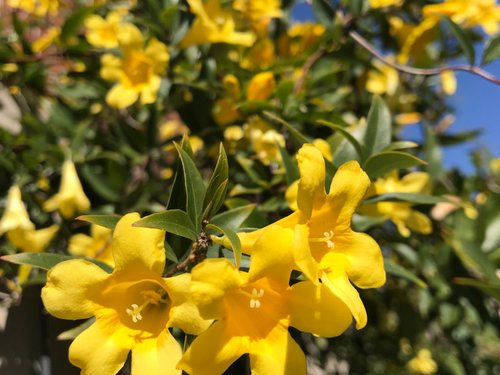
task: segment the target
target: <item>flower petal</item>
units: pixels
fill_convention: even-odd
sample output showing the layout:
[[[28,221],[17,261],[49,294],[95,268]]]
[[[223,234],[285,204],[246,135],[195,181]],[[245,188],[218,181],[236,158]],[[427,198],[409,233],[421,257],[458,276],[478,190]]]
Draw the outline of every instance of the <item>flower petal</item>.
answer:
[[[326,194],[324,189],[325,173],[325,165],[323,156],[319,150],[313,144],[304,144],[297,154],[297,158],[300,172],[300,176],[297,195],[297,207],[303,212],[305,216],[310,217],[315,201],[323,198]]]
[[[42,290],[42,299],[48,312],[58,318],[65,319],[82,319],[91,317],[93,315],[93,303],[94,295],[109,275],[98,266],[90,262],[78,259],[65,261],[58,264],[47,272],[47,284]]]
[[[424,172],[414,172],[406,175],[402,178],[398,184],[397,188],[397,192],[410,193],[430,194],[432,190],[432,186],[429,174]]]
[[[418,211],[414,210],[410,210],[408,217],[406,218],[405,223],[412,231],[424,234],[430,234],[432,231],[432,225],[430,219],[424,214]]]
[[[311,254],[311,250],[309,244],[309,229],[308,225],[304,224],[297,224],[294,229],[294,241],[293,248],[294,258],[294,262],[297,268],[303,272],[307,277],[310,280],[314,283],[318,283],[318,264],[314,259]]]
[[[156,229],[133,227],[132,224],[140,219],[139,213],[129,213],[121,218],[117,224],[113,234],[112,245],[112,250],[115,261],[115,272],[124,271],[128,269],[146,268],[160,275],[162,274],[165,266],[164,231]]]
[[[222,258],[210,259],[206,260],[194,267],[191,273],[191,285],[190,290],[193,300],[198,306],[202,317],[206,319],[214,319],[222,317],[223,313],[223,298],[228,291],[239,287],[247,281],[243,276],[228,259]]]
[[[348,259],[349,265],[345,268],[349,278],[355,285],[361,288],[376,288],[382,286],[385,282],[386,277],[384,268],[383,257],[379,246],[372,237],[364,233],[352,232],[347,235],[337,236],[336,243],[335,252],[342,254]]]
[[[330,190],[328,195],[328,199],[334,206],[341,205],[339,214],[337,220],[337,225],[341,225],[346,228],[350,227],[351,219],[356,208],[363,197],[370,184],[370,181],[367,175],[356,161],[349,161],[338,168],[337,172],[332,180]]]
[[[352,322],[352,316],[348,307],[338,297],[333,294],[325,284],[314,285],[311,281],[295,283],[291,288],[292,292],[290,311],[290,325],[302,331],[311,333],[318,336],[327,337],[333,337],[342,334]]]
[[[179,363],[177,367],[191,374],[221,374],[238,358],[249,351],[249,342],[248,338],[236,336],[232,337],[228,335],[224,322],[220,321],[211,326],[210,328],[195,339]]]
[[[294,261],[293,244],[294,233],[292,229],[284,228],[277,225],[273,225],[263,232],[253,247],[252,254],[251,263],[249,271],[249,280],[256,280],[270,274],[274,280],[278,280],[288,284],[291,272],[294,267]]]
[[[281,325],[274,328],[266,338],[251,344],[250,355],[250,363],[252,375],[283,374],[292,375],[296,374],[301,375],[307,372],[305,355],[302,350],[292,337],[284,326]]]
[[[182,356],[182,350],[179,344],[168,330],[164,330],[156,339],[145,340],[135,345],[132,351],[132,373],[135,375],[180,375],[182,371],[175,368]]]
[[[139,95],[138,91],[131,88],[127,88],[120,83],[118,83],[110,89],[106,96],[106,102],[111,106],[118,108],[125,108],[130,105],[134,103],[137,99]]]
[[[169,326],[179,328],[189,334],[199,335],[209,327],[212,321],[201,318],[199,310],[193,301],[189,289],[191,281],[191,274],[185,273],[174,277],[166,278],[164,280],[167,285],[169,295],[173,301],[173,306],[170,311]]]
[[[123,366],[127,358],[130,347],[124,343],[110,336],[105,336],[100,329],[98,323],[94,323],[79,335],[75,339],[70,346],[69,351],[69,359],[72,364],[80,368],[82,374],[116,374]]]

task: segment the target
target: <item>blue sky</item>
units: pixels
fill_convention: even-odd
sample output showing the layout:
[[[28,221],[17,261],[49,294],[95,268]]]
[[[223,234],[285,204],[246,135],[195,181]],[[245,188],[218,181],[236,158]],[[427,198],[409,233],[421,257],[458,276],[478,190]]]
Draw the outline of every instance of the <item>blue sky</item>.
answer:
[[[469,157],[471,151],[478,148],[488,147],[495,157],[500,157],[500,86],[475,75],[465,72],[456,72],[458,86],[456,93],[448,98],[448,102],[454,109],[455,121],[447,131],[448,134],[479,129],[483,132],[476,140],[462,145],[445,147],[443,151],[443,163],[446,168],[458,168],[464,173],[473,173],[474,169]],[[296,5],[292,13],[293,20],[301,21],[314,19],[314,14],[310,6],[303,2]],[[407,126],[402,135],[405,139],[421,143],[422,137],[422,132],[418,125]],[[484,67],[484,69],[495,76],[500,78],[500,59]],[[476,56],[481,57],[483,46],[477,45],[476,50]],[[463,63],[463,61],[450,62],[450,66]]]

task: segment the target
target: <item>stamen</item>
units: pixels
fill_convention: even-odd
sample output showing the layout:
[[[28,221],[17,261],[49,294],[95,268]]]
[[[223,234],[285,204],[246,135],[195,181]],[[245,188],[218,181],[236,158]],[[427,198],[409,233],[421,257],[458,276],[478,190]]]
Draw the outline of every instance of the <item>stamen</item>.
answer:
[[[127,308],[126,311],[127,314],[132,317],[133,322],[136,323],[138,321],[142,320],[142,316],[140,312],[144,306],[143,304],[140,308],[137,304],[132,304],[131,307],[132,309]]]
[[[262,288],[258,290],[255,288],[253,288],[251,297],[250,302],[250,308],[260,308],[261,304],[259,298],[263,297],[264,293],[264,289],[262,289]]]
[[[335,231],[331,230],[328,232],[324,232],[323,235],[325,237],[321,238],[309,238],[309,242],[326,242],[328,248],[334,249],[335,248],[335,244],[333,240],[334,236],[334,232]]]
[[[168,294],[164,289],[160,289],[156,291],[150,290],[141,291],[140,293],[143,297],[145,301],[140,307],[135,303],[130,306],[132,308],[126,308],[126,313],[131,317],[133,322],[136,323],[143,319],[141,312],[144,308],[150,304],[156,305],[161,302],[166,304],[168,300]]]

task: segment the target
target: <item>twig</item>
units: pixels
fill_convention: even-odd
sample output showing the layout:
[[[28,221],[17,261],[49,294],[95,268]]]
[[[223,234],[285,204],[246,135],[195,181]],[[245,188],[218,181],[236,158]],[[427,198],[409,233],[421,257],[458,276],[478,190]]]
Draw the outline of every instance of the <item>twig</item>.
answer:
[[[299,79],[298,79],[293,91],[294,94],[298,94],[301,90],[305,82],[305,79],[309,71],[314,63],[322,56],[324,52],[324,48],[320,48],[313,54],[308,58],[304,64],[302,69],[302,73]]]
[[[388,59],[371,44],[359,34],[357,32],[350,30],[349,34],[355,41],[376,57],[386,64],[400,71],[411,74],[431,76],[440,74],[446,71],[463,71],[475,74],[487,80],[500,85],[500,79],[494,76],[477,66],[463,65],[429,69],[423,69],[412,67],[394,62]]]

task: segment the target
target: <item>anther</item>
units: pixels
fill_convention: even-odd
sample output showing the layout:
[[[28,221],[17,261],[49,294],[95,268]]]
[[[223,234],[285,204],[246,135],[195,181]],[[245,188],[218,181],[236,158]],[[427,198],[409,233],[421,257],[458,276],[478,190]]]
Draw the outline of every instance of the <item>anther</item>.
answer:
[[[140,312],[141,310],[137,304],[132,304],[131,307],[131,309],[127,308],[126,311],[127,314],[132,317],[132,320],[135,324],[138,321],[142,320],[142,316]]]

